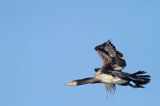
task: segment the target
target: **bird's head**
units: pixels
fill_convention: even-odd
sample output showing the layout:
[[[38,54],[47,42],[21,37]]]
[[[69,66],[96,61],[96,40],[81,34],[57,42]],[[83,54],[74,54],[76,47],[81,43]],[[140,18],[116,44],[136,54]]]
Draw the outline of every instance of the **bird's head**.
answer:
[[[66,84],[68,86],[77,86],[79,84],[75,81],[72,81]]]

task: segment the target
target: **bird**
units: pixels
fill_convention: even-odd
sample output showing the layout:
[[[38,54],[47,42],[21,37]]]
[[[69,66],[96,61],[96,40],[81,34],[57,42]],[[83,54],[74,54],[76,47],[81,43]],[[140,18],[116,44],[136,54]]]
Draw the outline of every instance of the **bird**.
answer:
[[[129,86],[133,88],[144,88],[144,85],[148,84],[150,81],[151,76],[150,75],[146,75],[146,72],[141,70],[131,74],[123,71],[123,70],[126,66],[126,62],[123,56],[123,53],[122,53],[116,49],[115,45],[110,41],[112,40],[109,40],[95,47],[95,51],[96,50],[103,61],[103,63],[101,67],[93,69],[95,70],[95,74],[94,76],[85,78],[79,79],[74,80],[66,84],[66,85],[71,86],[76,86],[88,84],[93,84],[100,83],[104,84],[106,88],[110,93],[115,92],[116,88],[116,85],[127,86]]]

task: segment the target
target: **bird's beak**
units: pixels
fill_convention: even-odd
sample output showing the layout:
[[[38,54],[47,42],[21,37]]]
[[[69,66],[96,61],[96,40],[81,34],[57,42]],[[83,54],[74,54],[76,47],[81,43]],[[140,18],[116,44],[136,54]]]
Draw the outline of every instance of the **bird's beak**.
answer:
[[[77,86],[77,83],[74,81],[68,83],[65,85],[70,86]]]

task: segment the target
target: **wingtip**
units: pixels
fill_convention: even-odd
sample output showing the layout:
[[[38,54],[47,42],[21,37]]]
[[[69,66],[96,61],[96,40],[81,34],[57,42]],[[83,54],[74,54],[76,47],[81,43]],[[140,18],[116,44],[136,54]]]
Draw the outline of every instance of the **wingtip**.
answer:
[[[109,44],[112,42],[110,38],[106,43]]]

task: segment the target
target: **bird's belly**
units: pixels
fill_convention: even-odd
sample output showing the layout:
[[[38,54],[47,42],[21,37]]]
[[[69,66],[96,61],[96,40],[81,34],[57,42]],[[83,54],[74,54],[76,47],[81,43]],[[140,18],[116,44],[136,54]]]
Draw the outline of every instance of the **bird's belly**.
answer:
[[[96,76],[96,79],[100,80],[102,83],[115,84],[123,84],[127,82],[127,81],[122,79],[118,77],[115,77],[111,75],[105,74],[100,74]]]

